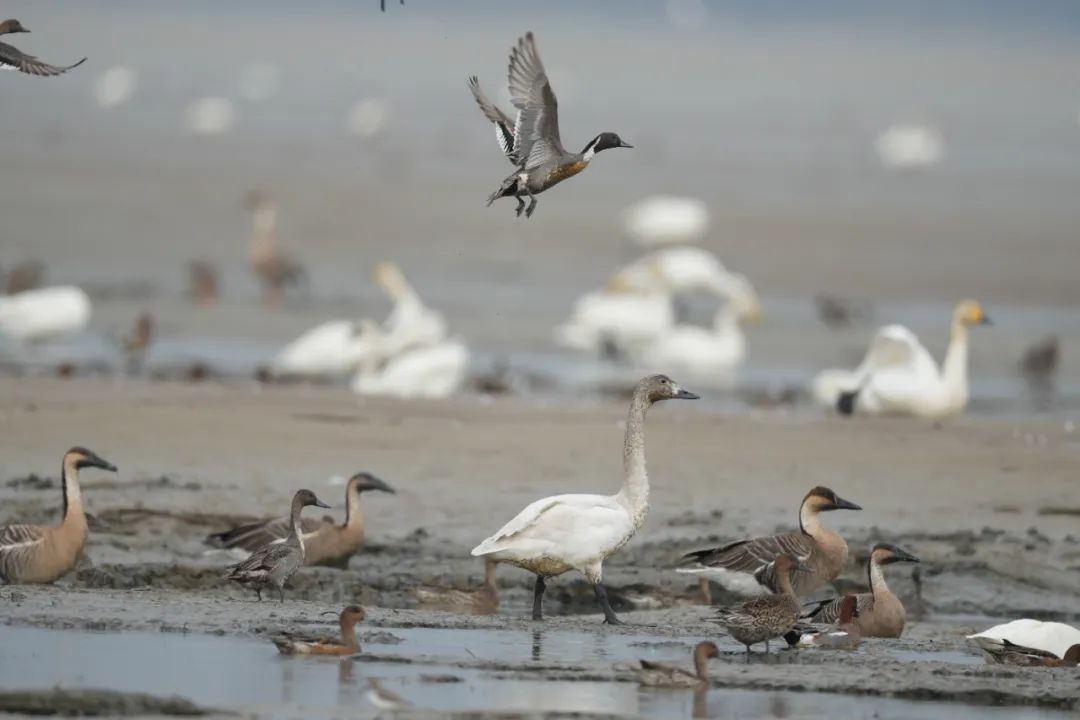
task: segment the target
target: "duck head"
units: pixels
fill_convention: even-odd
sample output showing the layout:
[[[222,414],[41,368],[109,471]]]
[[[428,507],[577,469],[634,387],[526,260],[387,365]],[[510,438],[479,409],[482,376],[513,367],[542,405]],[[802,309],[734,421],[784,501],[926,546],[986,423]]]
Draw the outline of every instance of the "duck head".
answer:
[[[113,472],[117,472],[117,467],[102,458],[92,451],[80,446],[77,446],[70,449],[65,455],[64,461],[66,467],[70,462],[76,470],[86,467],[94,467]]]
[[[639,381],[635,394],[643,394],[651,402],[655,402],[668,399],[700,399],[698,395],[682,388],[674,381],[664,374],[657,374],[648,376]]]
[[[806,495],[803,501],[803,508],[814,514],[827,511],[840,510],[862,510],[861,506],[840,497],[832,490],[823,486],[816,486]]]
[[[21,33],[29,33],[30,31],[26,28],[16,19],[7,19],[0,23],[0,34]]]
[[[871,562],[880,565],[885,565],[900,562],[920,563],[920,559],[912,554],[895,545],[887,543],[876,543],[871,550]]]
[[[960,302],[957,306],[954,312],[954,322],[964,326],[987,325],[993,324],[991,320],[985,313],[982,307],[977,301],[968,299]]]
[[[355,473],[348,481],[349,489],[358,492],[362,492],[372,490],[377,490],[393,494],[397,492],[379,478],[366,471]]]
[[[839,624],[848,623],[859,616],[857,597],[851,594],[847,594],[841,601],[839,615]]]
[[[709,641],[705,641],[697,644],[694,649],[694,654],[695,658],[706,659],[718,658],[720,654],[718,647],[714,642]]]
[[[1080,644],[1074,644],[1068,648],[1063,656],[1062,660],[1067,664],[1080,665]]]
[[[315,493],[308,489],[301,489],[294,495],[294,503],[298,503],[302,506],[314,506],[322,508],[329,509],[331,506],[319,500],[315,494]]]
[[[618,148],[633,148],[633,146],[622,140],[619,135],[613,132],[602,132],[586,145],[582,153],[588,160],[596,153],[607,149]]]

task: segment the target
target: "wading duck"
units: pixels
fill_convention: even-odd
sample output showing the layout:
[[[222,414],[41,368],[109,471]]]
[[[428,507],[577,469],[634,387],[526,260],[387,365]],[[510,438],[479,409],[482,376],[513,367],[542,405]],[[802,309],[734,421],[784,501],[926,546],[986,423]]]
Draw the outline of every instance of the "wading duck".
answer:
[[[344,523],[339,525],[328,519],[303,518],[300,523],[305,557],[305,566],[327,565],[344,567],[364,543],[364,524],[360,498],[362,492],[376,490],[393,494],[395,490],[380,479],[367,472],[360,472],[351,477],[346,484],[345,497],[346,514]],[[292,520],[287,518],[276,518],[240,526],[224,532],[209,535],[206,539],[207,544],[223,548],[239,548],[252,551],[271,543],[284,541],[289,535],[292,528]]]
[[[272,638],[280,653],[291,655],[327,655],[338,656],[360,653],[360,645],[357,638],[355,626],[364,620],[365,614],[360,606],[351,605],[343,609],[339,615],[340,637],[316,636],[302,635],[291,633],[283,633]]]
[[[514,197],[518,200],[517,215],[531,216],[537,204],[536,195],[585,169],[598,151],[614,148],[631,148],[617,134],[610,132],[601,133],[588,143],[580,153],[569,153],[562,145],[559,132],[557,102],[536,48],[533,34],[528,32],[511,52],[508,75],[510,96],[517,113],[512,124],[509,116],[488,101],[481,91],[476,77],[470,78],[469,85],[484,115],[495,124],[497,139],[501,150],[517,168],[488,199],[488,206],[501,197]],[[528,197],[530,201],[527,209],[523,197]]]
[[[683,389],[666,375],[650,375],[639,381],[634,391],[627,418],[623,452],[624,479],[622,488],[614,495],[570,494],[548,497],[532,503],[498,531],[471,551],[473,556],[479,556],[514,565],[536,574],[532,618],[542,620],[542,601],[547,579],[574,569],[581,572],[593,586],[607,624],[620,623],[611,607],[602,580],[602,565],[605,559],[625,545],[646,520],[649,504],[649,478],[646,470],[644,428],[646,414],[653,403],[668,399],[697,399],[698,395]]]
[[[640,660],[640,669],[636,670],[637,679],[640,684],[648,686],[683,688],[697,688],[707,686],[709,682],[707,667],[709,659],[719,657],[719,649],[713,642],[705,641],[697,644],[692,652],[694,671],[690,672],[678,666],[644,660]]]
[[[35,57],[27,54],[10,45],[0,42],[0,68],[14,69],[30,75],[43,76],[58,76],[80,65],[86,61],[85,57],[72,65],[66,66],[55,66],[42,62]],[[18,33],[30,33],[18,20],[8,19],[0,23],[0,35]]]
[[[873,547],[867,565],[867,574],[871,592],[856,595],[858,606],[857,623],[864,637],[901,637],[906,621],[906,612],[902,603],[888,587],[884,578],[883,567],[890,564],[901,562],[919,563],[919,558],[896,546],[886,543],[878,543]],[[819,622],[833,622],[839,618],[843,599],[834,599],[811,604],[809,612],[804,611],[803,617]]]
[[[754,598],[738,606],[720,608],[717,613],[717,621],[724,626],[735,640],[745,645],[748,653],[754,644],[764,642],[768,653],[768,641],[773,638],[783,636],[795,626],[799,618],[800,605],[792,586],[791,573],[813,574],[815,570],[791,554],[779,554],[769,562],[774,569],[777,594],[766,595]]]
[[[414,593],[420,605],[469,613],[479,615],[497,612],[499,605],[499,594],[496,580],[497,562],[486,556],[484,560],[485,572],[484,583],[480,588],[473,590],[428,586],[415,588]]]
[[[992,627],[982,632],[967,636],[969,642],[983,652],[989,662],[1053,667],[1074,666],[1080,663],[1080,629],[1058,622],[1047,622],[1030,619],[1020,619]]]
[[[117,468],[93,452],[81,447],[74,447],[65,453],[62,463],[62,520],[58,526],[44,526],[17,524],[0,527],[0,581],[13,584],[34,583],[51,583],[75,568],[85,546],[88,535],[87,520],[82,501],[78,477],[80,468],[95,467],[116,473]]]
[[[276,541],[264,545],[255,551],[245,560],[227,568],[226,578],[242,584],[251,586],[257,593],[257,597],[261,602],[261,592],[268,587],[278,589],[280,603],[284,601],[284,585],[288,580],[305,562],[305,550],[301,526],[301,513],[304,506],[312,506],[329,508],[330,506],[320,501],[312,491],[303,488],[295,494],[291,504],[289,535],[281,542]]]
[[[861,641],[862,634],[857,620],[860,614],[857,596],[849,594],[839,600],[839,613],[834,625],[828,629],[818,630],[798,625],[784,637],[789,643],[797,646],[827,649],[856,649]]]
[[[700,574],[719,583],[729,590],[746,595],[779,592],[781,575],[772,562],[779,554],[790,554],[814,571],[791,578],[796,594],[803,595],[810,593],[836,578],[846,565],[849,550],[843,538],[821,524],[820,513],[837,510],[861,510],[861,506],[840,497],[829,488],[819,486],[810,490],[799,505],[799,531],[734,542],[721,547],[696,551],[683,556],[678,572]]]

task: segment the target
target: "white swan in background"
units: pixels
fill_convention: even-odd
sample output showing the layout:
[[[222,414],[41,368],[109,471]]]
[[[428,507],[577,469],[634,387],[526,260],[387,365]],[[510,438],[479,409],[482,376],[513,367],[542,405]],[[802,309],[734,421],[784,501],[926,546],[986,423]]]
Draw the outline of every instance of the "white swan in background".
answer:
[[[466,377],[469,363],[469,353],[464,341],[455,337],[434,345],[413,348],[390,358],[381,364],[377,353],[370,355],[363,361],[351,384],[353,392],[364,395],[379,395],[403,398],[444,398],[450,396],[460,388]]]
[[[728,279],[728,300],[717,310],[713,327],[709,328],[692,325],[677,325],[660,334],[643,350],[638,362],[651,368],[666,368],[697,376],[732,376],[745,361],[747,345],[740,323],[758,321],[762,315],[762,308],[757,293],[748,279],[741,274],[732,274]]]
[[[272,372],[279,376],[307,378],[341,377],[356,371],[364,359],[376,351],[370,330],[376,326],[373,321],[330,320],[306,331],[279,351],[271,363]]]
[[[943,365],[939,368],[930,355],[921,344],[909,348],[909,356],[900,362],[893,363],[871,370],[852,393],[849,401],[840,400],[837,407],[846,414],[896,414],[932,418],[938,418],[958,414],[966,407],[969,395],[967,372],[968,358],[969,326],[991,323],[980,305],[975,300],[965,300],[958,304],[953,314],[950,341]]]
[[[940,130],[932,126],[919,123],[897,123],[890,126],[877,137],[874,144],[879,160],[887,170],[905,170],[933,166],[942,160],[945,154],[945,142]]]
[[[1080,643],[1080,629],[1058,622],[1047,622],[1030,619],[1020,619],[995,626],[981,632],[967,636],[971,644],[984,651],[990,660],[996,661],[1009,644],[1051,653],[1058,658],[1063,658],[1070,647]]]
[[[624,227],[626,232],[634,238],[639,245],[648,246],[654,245],[697,242],[708,232],[710,221],[708,208],[705,202],[696,198],[658,195],[653,195],[636,202],[623,212]]]
[[[373,279],[386,293],[394,303],[393,309],[382,325],[381,349],[384,357],[393,357],[409,349],[435,345],[443,341],[447,335],[446,321],[440,313],[426,306],[406,279],[398,266],[391,262],[384,261],[377,264],[373,272]]]
[[[863,359],[854,370],[834,368],[821,371],[812,382],[811,391],[816,403],[834,410],[842,393],[855,391],[873,371],[888,366],[914,362],[917,357],[921,363],[925,364],[925,358],[929,358],[931,366],[936,367],[928,352],[913,333],[903,325],[894,324],[881,327],[875,334]]]
[[[45,340],[52,337],[81,331],[87,326],[91,313],[91,303],[89,297],[82,289],[75,286],[56,286],[29,290],[0,297],[0,334],[19,341],[29,342]]]
[[[704,290],[725,298],[731,285],[731,273],[726,270],[715,255],[703,249],[691,247],[672,247],[654,251],[620,269],[612,275],[604,289],[591,292],[581,297],[575,304],[569,319],[555,330],[555,341],[564,347],[593,352],[614,348],[633,353],[638,351],[676,323],[671,298],[677,293]]]

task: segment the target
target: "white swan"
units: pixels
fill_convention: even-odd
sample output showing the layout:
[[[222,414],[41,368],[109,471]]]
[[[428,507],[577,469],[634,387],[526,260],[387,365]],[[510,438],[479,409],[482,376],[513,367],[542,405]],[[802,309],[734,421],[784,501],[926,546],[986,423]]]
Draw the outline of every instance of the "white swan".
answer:
[[[617,271],[610,282],[625,288],[646,292],[659,290],[671,293],[679,293],[700,290],[709,291],[721,296],[725,295],[730,274],[715,254],[701,248],[689,246],[661,248],[645,255]]]
[[[1071,646],[1080,644],[1080,629],[1058,622],[1047,622],[1030,619],[1020,619],[995,626],[981,632],[967,636],[968,640],[975,646],[984,651],[989,659],[996,661],[1001,652],[1010,644],[1051,653],[1059,658],[1063,658],[1066,652]]]
[[[446,322],[441,314],[427,307],[406,279],[398,266],[391,262],[380,262],[373,271],[374,280],[394,302],[393,310],[382,325],[383,335],[380,340],[383,357],[392,357],[412,348],[430,346],[442,342],[447,336]]]
[[[91,303],[87,294],[80,288],[73,286],[56,286],[24,291],[12,295],[0,297],[0,333],[18,341],[31,342],[80,331],[87,326],[91,313]]]
[[[275,375],[290,377],[315,378],[344,376],[356,371],[363,360],[375,351],[374,343],[370,331],[374,326],[373,321],[330,320],[306,331],[279,351],[272,362],[271,367]]]
[[[603,561],[627,543],[646,519],[649,505],[649,481],[645,465],[644,422],[647,411],[654,402],[671,398],[694,399],[698,396],[685,390],[665,375],[653,375],[641,379],[635,389],[627,418],[623,453],[624,477],[622,489],[614,495],[572,494],[552,496],[532,503],[494,534],[470,551],[472,555],[515,565],[536,574],[533,608],[533,620],[542,620],[542,598],[545,588],[545,579],[573,570],[583,573],[593,586],[607,623],[619,623],[611,608],[601,582]]]
[[[637,202],[625,210],[623,214],[625,230],[641,245],[657,245],[671,243],[686,243],[698,241],[707,233],[710,221],[708,207],[704,201],[694,198],[659,195],[654,195]]]
[[[459,389],[466,376],[469,363],[469,352],[464,342],[458,338],[452,338],[438,344],[414,348],[391,357],[383,363],[379,363],[378,357],[386,357],[377,351],[365,358],[350,385],[354,393],[365,395],[380,395],[404,398],[443,398],[451,395]],[[376,338],[375,345],[381,344],[381,338]]]
[[[842,393],[855,391],[873,371],[892,365],[901,365],[917,361],[925,365],[925,359],[930,358],[931,367],[936,367],[931,357],[914,334],[903,325],[894,324],[881,327],[875,334],[862,361],[854,370],[833,368],[821,371],[812,382],[811,391],[816,402],[825,407],[835,409]]]
[[[696,376],[711,376],[730,377],[745,361],[747,345],[740,323],[760,320],[762,313],[760,301],[752,285],[744,275],[733,274],[727,279],[729,300],[717,310],[713,327],[709,328],[691,325],[677,325],[657,336],[641,353],[639,362],[649,367],[663,367]]]
[[[976,300],[965,300],[958,304],[953,314],[950,342],[941,370],[921,344],[910,348],[910,356],[903,362],[889,364],[872,370],[853,393],[849,403],[840,402],[838,406],[843,412],[875,415],[882,414],[899,414],[930,418],[938,418],[958,414],[966,407],[969,395],[967,374],[968,354],[968,328],[973,325],[991,323]]]

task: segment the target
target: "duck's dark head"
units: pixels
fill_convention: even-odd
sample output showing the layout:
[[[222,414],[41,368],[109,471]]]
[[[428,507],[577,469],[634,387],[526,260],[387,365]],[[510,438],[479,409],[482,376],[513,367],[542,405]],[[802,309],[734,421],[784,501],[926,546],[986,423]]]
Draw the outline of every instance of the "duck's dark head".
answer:
[[[813,513],[845,509],[850,510],[862,510],[861,506],[840,497],[832,490],[823,486],[816,486],[806,495],[803,501],[803,507]]]
[[[871,561],[876,564],[881,565],[903,562],[919,563],[920,559],[912,554],[895,545],[887,543],[876,543],[871,550]]]
[[[1080,644],[1074,644],[1068,648],[1062,658],[1065,663],[1075,665],[1080,665]]]
[[[363,471],[357,473],[350,478],[348,484],[350,490],[354,490],[358,492],[373,490],[377,490],[393,494],[397,491],[369,472]]]
[[[70,449],[65,455],[65,466],[71,465],[75,469],[79,469],[87,467],[95,467],[114,472],[117,472],[117,467],[102,458],[92,451],[83,447],[77,446]]]
[[[7,19],[0,23],[0,34],[21,33],[29,33],[30,31],[26,28],[16,19]]]
[[[644,377],[638,384],[635,394],[643,394],[651,403],[667,399],[699,399],[698,395],[684,389],[663,373]]]
[[[319,500],[315,494],[315,493],[308,489],[303,489],[298,491],[294,497],[294,503],[298,503],[302,506],[314,506],[329,509],[331,506]]]
[[[603,132],[596,136],[583,150],[583,154],[590,159],[592,155],[603,150],[615,148],[633,148],[633,146],[627,143],[620,138],[618,134],[611,132]]]
[[[709,641],[705,641],[697,644],[694,651],[695,657],[699,657],[707,659],[716,658],[720,655],[718,647],[714,642]]]
[[[848,623],[859,616],[857,597],[851,594],[847,594],[840,603],[839,620],[840,623]]]

